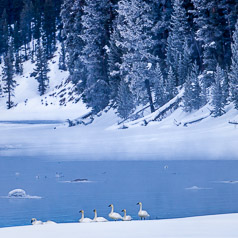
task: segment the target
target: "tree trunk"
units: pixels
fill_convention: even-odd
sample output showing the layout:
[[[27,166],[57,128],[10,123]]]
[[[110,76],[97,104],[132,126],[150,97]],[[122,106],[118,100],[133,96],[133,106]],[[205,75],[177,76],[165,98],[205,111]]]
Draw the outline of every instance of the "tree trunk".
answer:
[[[145,82],[145,84],[149,100],[151,112],[152,114],[155,110],[153,103],[152,95],[150,87],[150,83],[148,79],[146,79]]]

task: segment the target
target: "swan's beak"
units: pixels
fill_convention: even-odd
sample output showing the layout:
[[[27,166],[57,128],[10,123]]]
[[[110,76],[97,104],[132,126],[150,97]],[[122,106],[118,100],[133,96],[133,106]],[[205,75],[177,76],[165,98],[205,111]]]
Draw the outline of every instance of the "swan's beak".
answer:
[[[140,203],[139,202],[135,205],[139,205]]]
[[[124,212],[124,208],[123,210],[120,212]]]
[[[80,210],[79,213],[82,213],[82,210]]]
[[[110,207],[111,207],[111,205],[107,206]]]
[[[97,211],[95,210],[94,208],[93,212]]]
[[[33,219],[31,219],[31,223],[33,223]]]

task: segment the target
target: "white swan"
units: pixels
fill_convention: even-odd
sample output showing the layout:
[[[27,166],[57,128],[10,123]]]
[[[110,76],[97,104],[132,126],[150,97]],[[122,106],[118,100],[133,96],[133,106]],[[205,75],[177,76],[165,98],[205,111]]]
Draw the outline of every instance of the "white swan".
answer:
[[[141,221],[143,217],[145,221],[145,218],[150,216],[147,211],[143,210],[142,209],[142,203],[140,202],[138,202],[137,205],[140,205],[140,209],[138,213],[138,215],[141,219]]]
[[[94,222],[107,222],[108,220],[103,217],[97,217],[97,212],[95,208],[93,211],[95,214],[93,221]]]
[[[124,212],[124,215],[122,219],[124,220],[122,221],[131,221],[132,219],[132,217],[128,215],[126,215],[126,209],[123,209],[122,212]]]
[[[49,223],[49,225],[52,224],[58,224],[56,222],[48,220],[49,221],[43,222],[44,225],[48,225]]]
[[[80,220],[78,221],[81,223],[88,223],[92,222],[92,219],[88,218],[84,218],[84,210],[81,210],[78,212],[82,213],[82,216]]]
[[[122,220],[122,216],[118,213],[116,213],[114,212],[114,208],[113,204],[111,204],[107,207],[111,207],[111,212],[109,213],[109,217],[114,220],[116,221],[120,219]]]
[[[34,225],[43,225],[43,222],[39,220],[35,219],[37,218],[32,218],[31,220],[31,224]]]

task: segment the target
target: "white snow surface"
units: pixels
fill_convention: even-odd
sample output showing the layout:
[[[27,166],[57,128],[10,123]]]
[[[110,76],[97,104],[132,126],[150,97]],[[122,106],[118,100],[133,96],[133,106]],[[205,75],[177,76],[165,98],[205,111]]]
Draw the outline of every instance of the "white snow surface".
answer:
[[[218,215],[197,217],[176,219],[158,220],[143,221],[117,222],[87,223],[75,223],[51,225],[28,226],[5,228],[0,228],[0,237],[9,238],[13,238],[17,237],[22,238],[50,238],[54,237],[61,238],[76,238],[80,237],[87,238],[143,238],[237,238],[237,226],[238,214],[227,214],[223,215]]]

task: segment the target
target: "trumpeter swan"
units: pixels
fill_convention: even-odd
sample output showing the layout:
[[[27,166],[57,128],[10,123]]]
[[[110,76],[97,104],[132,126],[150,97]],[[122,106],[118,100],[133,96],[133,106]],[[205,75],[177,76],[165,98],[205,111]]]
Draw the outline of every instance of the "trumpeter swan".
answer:
[[[45,224],[47,225],[48,224],[58,224],[56,222],[48,220],[48,221],[42,223]]]
[[[132,219],[132,217],[128,215],[126,215],[126,209],[123,209],[122,212],[124,212],[124,215],[122,219],[124,220],[122,221],[131,221]]]
[[[93,211],[95,214],[93,221],[94,222],[107,222],[108,220],[103,217],[97,217],[97,212],[95,208]]]
[[[144,219],[149,216],[150,216],[147,211],[143,210],[142,209],[142,203],[140,202],[138,202],[137,205],[140,205],[140,209],[138,213],[138,215],[141,219],[141,221],[143,217]]]
[[[116,221],[120,219],[122,220],[122,216],[118,213],[116,213],[114,212],[114,208],[113,204],[111,204],[107,207],[111,207],[111,212],[109,213],[109,217],[114,220]]]
[[[43,222],[39,220],[35,219],[37,218],[32,218],[31,220],[31,224],[34,225],[43,225]]]
[[[32,218],[31,220],[31,224],[34,225],[41,225],[54,224],[58,224],[56,222],[48,220],[49,221],[43,222],[42,221],[35,219],[37,218]]]
[[[80,220],[78,221],[81,223],[88,223],[92,222],[92,219],[88,218],[84,218],[84,210],[81,210],[78,212],[82,213],[82,216]]]

